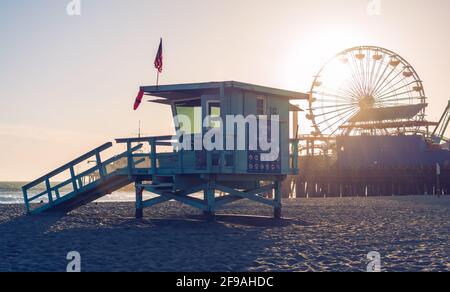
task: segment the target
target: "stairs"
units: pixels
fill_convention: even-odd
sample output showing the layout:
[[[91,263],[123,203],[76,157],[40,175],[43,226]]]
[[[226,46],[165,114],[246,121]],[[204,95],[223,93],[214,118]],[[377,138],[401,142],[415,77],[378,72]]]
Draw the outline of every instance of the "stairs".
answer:
[[[137,176],[133,174],[133,167],[129,165],[131,160],[133,165],[139,164],[140,160],[136,161],[132,153],[142,148],[142,144],[132,148],[131,147],[126,151],[105,161],[101,160],[101,153],[112,146],[112,143],[106,143],[42,177],[22,187],[27,214],[33,215],[48,212],[61,212],[66,213],[79,207],[94,201],[102,197],[120,189],[138,180],[152,180],[151,176],[143,174]],[[87,161],[95,156],[95,166],[79,174],[75,174],[76,166]],[[70,172],[70,179],[53,186],[51,184],[52,179],[66,171]],[[46,186],[45,190],[36,195],[29,197],[30,190],[42,183]],[[66,188],[71,187],[71,191],[61,196],[61,191]],[[87,184],[83,181],[86,177],[93,178]],[[160,187],[167,187],[166,183]],[[120,162],[127,161],[125,165]]]
[[[93,183],[85,187],[82,192],[76,193],[71,196],[69,195],[56,202],[52,207],[45,210],[48,212],[61,212],[66,213],[92,202],[102,197],[120,189],[134,182],[133,179],[126,175],[113,175],[99,182]]]

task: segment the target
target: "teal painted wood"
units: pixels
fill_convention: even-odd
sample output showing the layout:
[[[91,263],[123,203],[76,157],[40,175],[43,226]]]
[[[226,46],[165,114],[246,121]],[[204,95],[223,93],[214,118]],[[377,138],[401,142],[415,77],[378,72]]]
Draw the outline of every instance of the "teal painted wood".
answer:
[[[28,211],[28,214],[35,215],[40,214],[47,211],[60,211],[64,212],[67,210],[59,208],[59,207],[68,201],[76,199],[77,197],[81,197],[90,191],[97,190],[101,187],[108,187],[104,185],[102,180],[98,180],[85,186],[85,187],[78,192],[72,192],[66,195],[55,201],[51,204],[44,204],[36,209]],[[108,175],[108,176],[104,178],[111,178],[116,179],[121,172],[117,171]],[[120,186],[118,187],[114,187],[113,190],[116,190],[124,186]],[[107,195],[110,191],[104,192],[102,196]],[[129,180],[130,184],[133,180]]]
[[[204,83],[184,84],[149,86],[142,86],[141,89],[145,92],[153,96],[164,97],[164,93],[170,92],[171,93],[179,93],[180,95],[193,94],[193,92],[206,91],[215,91],[220,92],[220,90],[235,89],[240,91],[253,92],[257,94],[262,94],[271,95],[290,100],[307,100],[310,96],[304,93],[303,93],[262,86],[240,82],[234,81],[225,81],[221,82],[210,82]]]
[[[144,201],[142,204],[143,208],[147,208],[170,201],[172,199],[168,197],[159,196],[161,197],[158,197],[154,198]]]
[[[73,164],[72,166],[71,164],[69,170],[70,168],[71,181],[74,192],[77,192],[78,191],[78,187],[76,179],[76,175],[75,172]]]
[[[49,203],[53,203],[53,199],[52,194],[51,186],[48,176],[45,180],[45,182],[47,190],[46,190],[48,197]]]
[[[278,203],[272,200],[263,197],[256,194],[264,193],[266,191],[271,190],[275,187],[272,185],[250,191],[245,192],[237,190],[224,186],[220,185],[216,185],[216,189],[223,192],[227,193],[231,195],[247,199],[260,203],[271,206],[276,207],[278,206]]]
[[[75,165],[93,156],[97,152],[101,152],[113,146],[112,142],[108,142],[101,146],[91,151],[90,151],[74,160],[66,164],[47,174],[31,182],[24,186],[23,187],[27,189],[29,189],[43,182],[48,178],[54,177],[55,176],[63,172],[68,169],[71,165]]]
[[[103,166],[102,161],[100,156],[100,152],[96,152],[96,157],[97,169],[98,167],[100,177],[103,178],[106,174],[106,169],[104,165]]]
[[[30,209],[28,197],[28,193],[27,189],[23,188],[22,187],[23,196],[25,207],[27,211],[27,213]]]
[[[162,197],[161,199],[157,200],[149,200],[143,203],[144,206],[153,206],[159,202],[163,202],[171,200],[174,200],[190,206],[204,211],[208,211],[209,209],[208,205],[202,200],[192,197],[188,197],[189,194],[176,192],[164,191],[160,191],[153,186],[149,185],[145,185],[144,189],[154,194],[156,194]],[[166,197],[166,200],[162,199]]]
[[[215,212],[216,208],[215,195],[214,183],[210,182],[208,183],[207,183],[205,188],[204,191],[204,200],[207,206],[208,206],[208,210],[207,211],[211,213]]]
[[[91,190],[92,186],[98,187],[101,183],[103,179],[113,177],[125,173],[120,169],[110,174],[106,174],[106,167],[111,164],[125,157],[129,156],[129,154],[142,148],[142,143],[121,154],[102,162],[100,155],[101,151],[108,149],[112,143],[107,143],[85,154],[52,172],[22,187],[26,210],[30,214],[38,214],[49,209],[54,208],[63,203],[78,196],[82,196],[86,192]],[[97,159],[97,165],[77,175],[75,174],[74,167],[77,164],[95,155]],[[52,187],[50,181],[53,177],[58,175],[69,168],[71,178]],[[43,182],[46,184],[46,190],[30,198],[28,196],[28,191],[35,186]],[[100,179],[85,185],[82,185],[81,178],[87,176],[96,172],[99,171],[100,175]],[[33,210],[30,208],[32,203],[45,195],[48,195],[48,202],[40,206]],[[61,197],[60,193],[60,189],[68,185],[72,185],[72,191]],[[56,197],[53,197],[53,192]]]
[[[220,197],[216,199],[216,203],[215,205],[216,209],[219,209],[225,206],[226,205],[233,203],[237,201],[243,200],[244,198],[238,196],[230,195],[225,195],[227,196]]]

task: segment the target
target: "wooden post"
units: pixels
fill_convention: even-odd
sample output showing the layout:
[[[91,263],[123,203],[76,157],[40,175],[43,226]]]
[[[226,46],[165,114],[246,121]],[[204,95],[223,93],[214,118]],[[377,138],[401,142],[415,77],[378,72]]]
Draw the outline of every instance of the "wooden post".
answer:
[[[132,174],[132,171],[134,167],[134,162],[131,151],[132,149],[131,145],[132,146],[130,141],[128,141],[127,144],[127,152],[128,170],[128,174],[131,178]]]
[[[156,175],[157,173],[157,158],[156,147],[156,143],[155,139],[152,139],[148,142],[150,143],[151,153],[150,152],[151,158],[151,165],[152,175]],[[155,179],[154,176],[153,179]]]
[[[30,209],[29,203],[27,190],[26,188],[22,188],[24,200],[25,205],[27,213],[28,215],[30,211]]]
[[[207,155],[206,160],[207,166],[206,168],[208,173],[211,173],[212,171],[212,151],[206,151],[206,157]]]
[[[100,179],[101,178],[103,178],[106,174],[105,168],[103,167],[101,159],[100,153],[98,150],[96,153],[96,160],[97,166],[99,170]]]
[[[48,195],[49,203],[53,203],[53,199],[51,189],[51,185],[48,177],[45,181]]]
[[[204,191],[204,200],[208,207],[208,211],[204,211],[204,215],[211,218],[208,219],[212,219],[214,217],[215,213],[215,192],[214,183],[210,182],[208,183],[207,183],[205,188]]]
[[[79,191],[78,190],[77,182],[75,176],[76,178],[74,167],[72,164],[70,167],[70,171],[71,179],[74,193],[75,192]]]
[[[135,212],[136,219],[142,219],[143,217],[143,188],[139,186],[142,182],[136,182],[135,186],[136,198],[136,214]]]
[[[281,219],[282,215],[282,198],[281,187],[281,183],[280,181],[276,181],[275,184],[274,200],[276,204],[276,205],[274,208],[274,218],[277,220]]]

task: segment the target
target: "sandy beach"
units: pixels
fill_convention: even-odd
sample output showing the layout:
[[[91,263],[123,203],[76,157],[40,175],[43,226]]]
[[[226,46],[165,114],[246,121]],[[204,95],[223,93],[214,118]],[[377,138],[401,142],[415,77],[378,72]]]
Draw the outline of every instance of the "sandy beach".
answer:
[[[271,209],[251,202],[238,202],[219,214],[234,214],[238,216],[218,216],[215,222],[204,221],[196,210],[174,202],[170,202],[145,211],[145,219],[141,221],[134,220],[134,205],[130,203],[104,203],[90,204],[71,213],[67,216],[24,216],[23,205],[0,205],[0,271],[65,271],[67,263],[66,256],[69,251],[77,251],[81,253],[82,271],[348,271],[365,271],[368,263],[366,256],[371,250],[381,253],[382,270],[387,271],[450,271],[450,197],[412,197],[302,199],[284,200],[284,216],[291,219],[278,223],[268,219],[252,217],[239,217],[239,215],[250,214],[271,216]]]

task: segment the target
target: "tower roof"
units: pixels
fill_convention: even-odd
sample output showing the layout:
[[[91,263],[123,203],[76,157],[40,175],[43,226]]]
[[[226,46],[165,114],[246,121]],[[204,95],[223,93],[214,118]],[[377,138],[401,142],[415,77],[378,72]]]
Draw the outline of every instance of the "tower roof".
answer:
[[[163,98],[171,101],[181,99],[196,97],[212,92],[216,90],[220,92],[221,89],[233,88],[264,95],[268,95],[287,99],[288,100],[305,100],[309,98],[307,94],[298,92],[279,89],[246,83],[231,81],[224,81],[222,82],[212,82],[202,83],[180,84],[167,85],[153,86],[144,86],[140,88],[146,93],[146,95]]]

